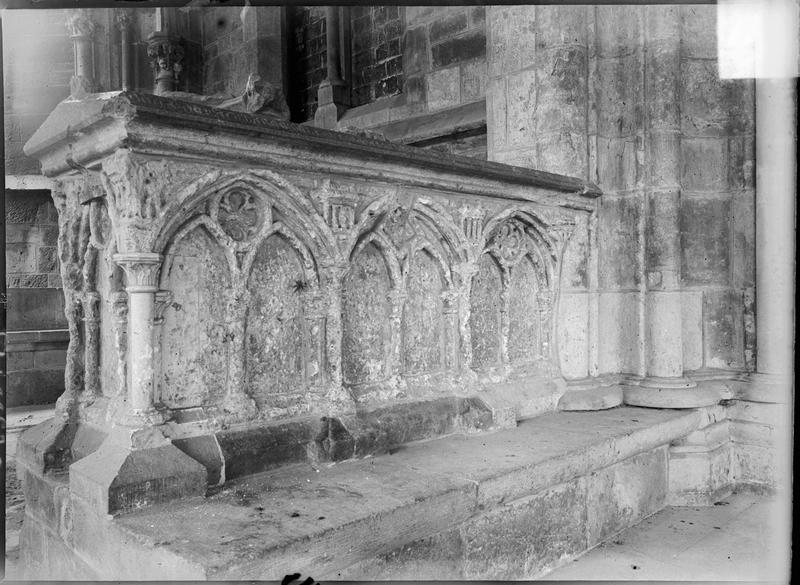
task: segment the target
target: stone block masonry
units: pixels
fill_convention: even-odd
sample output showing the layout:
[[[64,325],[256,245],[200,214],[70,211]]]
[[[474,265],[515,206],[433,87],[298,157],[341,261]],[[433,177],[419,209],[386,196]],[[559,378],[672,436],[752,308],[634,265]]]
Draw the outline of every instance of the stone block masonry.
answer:
[[[64,370],[66,349],[69,338],[67,331],[58,255],[58,216],[48,190],[7,190],[5,194],[6,202],[6,281],[8,300],[7,368],[8,374],[7,398],[6,407],[41,404],[52,404],[64,390]]]

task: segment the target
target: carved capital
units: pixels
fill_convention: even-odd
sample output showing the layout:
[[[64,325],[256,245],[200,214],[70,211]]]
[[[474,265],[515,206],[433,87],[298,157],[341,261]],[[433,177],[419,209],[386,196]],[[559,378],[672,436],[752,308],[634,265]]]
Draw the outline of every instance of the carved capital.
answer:
[[[147,53],[154,71],[157,94],[173,90],[182,70],[181,62],[184,56],[184,50],[177,40],[164,31],[159,31],[151,34],[148,40]]]
[[[131,23],[132,19],[132,14],[130,10],[126,9],[117,9],[115,16],[115,24],[117,28],[121,31],[127,31]]]
[[[162,255],[154,253],[128,253],[126,254],[115,254],[112,260],[122,267],[126,275],[127,281],[126,292],[131,293],[157,292],[157,288],[158,277],[162,262]]]
[[[68,11],[67,18],[65,23],[70,35],[74,39],[84,37],[91,37],[97,30],[97,24],[91,19],[91,11],[87,9],[76,9]]]
[[[107,196],[107,205],[119,251],[124,252],[151,249],[164,221],[168,204],[168,193],[180,182],[185,180],[188,172],[169,164],[164,160],[143,159],[121,148],[115,154],[103,161],[103,169],[100,177]]]

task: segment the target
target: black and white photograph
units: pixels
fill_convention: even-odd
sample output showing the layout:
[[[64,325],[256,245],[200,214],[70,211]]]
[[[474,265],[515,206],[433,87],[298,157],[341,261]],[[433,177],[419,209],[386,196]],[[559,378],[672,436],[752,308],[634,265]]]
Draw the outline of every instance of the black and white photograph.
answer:
[[[4,520],[0,581],[239,581],[318,585],[329,582],[620,581],[790,583],[792,556],[797,92],[800,1],[470,3],[311,5],[251,0],[0,0],[4,181],[0,357]]]

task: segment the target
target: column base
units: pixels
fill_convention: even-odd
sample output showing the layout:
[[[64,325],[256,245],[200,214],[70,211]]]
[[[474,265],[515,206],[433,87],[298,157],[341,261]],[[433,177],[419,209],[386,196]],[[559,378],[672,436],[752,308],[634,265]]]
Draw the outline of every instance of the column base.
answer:
[[[329,80],[324,80],[320,85],[318,89],[318,105],[314,119],[316,127],[331,129],[335,129],[342,116],[347,109],[346,98],[347,87],[343,85],[332,85]]]
[[[684,409],[716,405],[722,398],[718,389],[704,386],[698,387],[695,382],[683,377],[670,378],[650,377],[640,381],[637,385],[624,386],[624,402],[629,405],[655,408]]]
[[[71,494],[82,499],[92,508],[102,514],[114,514],[180,498],[204,495],[207,487],[207,472],[204,466],[175,447],[158,429],[150,428],[133,431],[118,427],[112,430],[97,450],[70,466],[69,480]]]
[[[617,384],[612,386],[599,387],[571,390],[569,390],[560,398],[557,406],[558,410],[567,411],[591,411],[609,409],[623,404],[623,388]]]

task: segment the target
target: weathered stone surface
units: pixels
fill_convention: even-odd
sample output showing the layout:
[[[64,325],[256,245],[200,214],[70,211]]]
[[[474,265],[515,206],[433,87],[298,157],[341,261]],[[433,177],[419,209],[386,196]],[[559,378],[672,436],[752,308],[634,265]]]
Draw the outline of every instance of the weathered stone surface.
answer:
[[[588,12],[586,7],[578,6],[545,5],[536,7],[536,14],[537,48],[564,45],[574,45],[585,46],[586,42],[587,20]]]
[[[335,577],[339,579],[363,580],[367,579],[382,580],[393,579],[402,580],[425,579],[435,576],[450,579],[463,577],[463,542],[460,534],[456,529],[415,541],[402,547],[374,558],[358,562],[336,572]]]
[[[534,62],[536,51],[534,36],[536,28],[536,6],[497,6],[488,9],[487,25],[492,42],[489,48],[489,55],[488,64],[490,77],[520,70],[528,66]]]
[[[701,292],[686,291],[682,293],[681,308],[681,321],[682,327],[681,336],[683,348],[683,366],[685,370],[696,370],[702,367],[704,358],[703,341],[703,296]]]
[[[627,55],[636,52],[640,45],[640,31],[641,8],[633,8],[629,5],[616,6],[612,5],[594,6],[598,55],[605,57],[614,57]]]
[[[502,290],[502,278],[500,266],[490,254],[482,254],[478,264],[478,271],[473,280],[472,286],[470,319],[473,365],[476,369],[499,365],[502,361],[501,334],[501,303],[500,294]]]
[[[559,355],[562,372],[565,377],[576,379],[588,376],[589,365],[588,328],[589,295],[581,293],[575,293],[563,292],[559,302],[561,314],[559,321]]]
[[[403,314],[404,343],[403,348],[403,371],[409,374],[421,374],[440,370],[443,366],[443,347],[444,325],[441,296],[443,291],[443,284],[440,268],[433,257],[425,252],[418,252],[411,260],[408,276],[407,291],[408,297]]]
[[[129,511],[156,503],[198,495],[205,494],[207,476],[206,469],[199,463],[169,443],[150,447],[130,450],[122,442],[107,439],[95,452],[71,465],[69,477],[70,493],[87,501],[94,509],[110,514]]]
[[[478,567],[490,565],[492,571],[539,570],[547,563],[558,562],[565,550],[584,542],[572,555],[584,551],[587,540],[586,475],[594,471],[615,476],[620,497],[607,522],[632,520],[659,491],[645,492],[631,486],[647,486],[652,476],[648,463],[654,448],[686,435],[699,424],[696,414],[625,408],[597,413],[564,413],[547,415],[514,429],[489,435],[457,436],[438,441],[414,444],[391,454],[318,470],[296,465],[236,480],[200,505],[197,499],[148,508],[115,518],[101,517],[80,498],[72,498],[72,541],[101,579],[118,579],[136,575],[186,579],[280,577],[301,567],[316,578],[344,577],[351,564],[387,576],[436,577],[443,567],[463,567],[465,576]],[[539,542],[524,558],[512,554],[522,542]],[[477,528],[512,531],[513,539],[490,539],[491,534]],[[558,528],[563,507],[577,523]],[[480,550],[499,550],[496,563]],[[561,537],[547,540],[547,525]],[[124,546],[127,553],[123,559],[112,552]],[[47,543],[32,543],[32,549],[43,550]],[[542,525],[541,518],[551,518],[552,524]]]
[[[426,93],[429,111],[438,110],[459,104],[460,75],[460,70],[458,66],[454,66],[430,73],[426,77]]]
[[[587,476],[587,544],[591,546],[600,543],[624,529],[634,525],[664,507],[667,496],[668,460],[668,450],[665,445],[656,449],[636,455],[624,461]]]
[[[641,117],[640,93],[638,79],[640,74],[636,56],[626,56],[613,59],[599,59],[597,63],[596,80],[597,85],[596,90],[599,97],[597,105],[597,129],[598,135],[608,138],[621,137],[627,137],[635,135],[642,122]]]
[[[486,37],[484,31],[476,31],[469,34],[451,38],[438,44],[432,45],[431,50],[431,60],[433,68],[446,67],[458,61],[467,60],[480,59],[484,57],[486,53]],[[430,34],[433,35],[433,27]]]
[[[25,288],[22,282],[17,283],[18,287],[9,287],[7,294],[8,304],[11,309],[8,313],[7,330],[13,331],[49,330],[66,328],[66,320],[64,315],[65,303],[62,291],[55,288],[47,288],[46,275],[37,275],[37,278],[45,276],[43,283],[45,287]],[[14,285],[11,281],[8,285]]]
[[[685,506],[712,505],[733,492],[732,457],[734,450],[729,442],[705,449],[691,449],[671,448],[669,458],[669,492],[668,501],[670,505]]]
[[[225,292],[231,285],[229,271],[222,247],[212,239],[205,228],[198,227],[172,246],[170,262],[162,278],[162,288],[172,292],[172,298],[164,312],[164,322],[161,328],[162,377],[159,386],[159,397],[170,408],[184,408],[219,402],[226,389],[228,340],[226,328]],[[185,343],[190,338],[193,343]]]
[[[694,408],[716,404],[720,399],[719,392],[715,389],[698,387],[694,388],[661,388],[630,386],[626,386],[624,392],[624,399],[626,404],[634,406],[643,406],[653,408]]]
[[[558,406],[559,410],[570,411],[588,411],[609,409],[623,404],[623,390],[621,386],[603,386],[603,387],[581,390],[569,390],[559,399]]]
[[[598,366],[600,373],[606,373],[622,371],[633,371],[637,364],[639,348],[639,310],[637,305],[638,295],[634,293],[601,293],[599,297],[598,326],[603,333],[603,342],[599,344],[598,353],[599,362]]]
[[[316,434],[316,429],[309,422],[303,423],[288,422],[283,424],[252,429],[221,431],[216,436],[224,461],[224,471],[226,480],[264,471],[285,464],[305,461],[307,456],[307,446]]]
[[[532,69],[527,69],[508,76],[506,83],[501,86],[496,82],[491,99],[501,101],[508,106],[503,112],[497,111],[497,122],[502,128],[504,120],[508,119],[508,141],[510,145],[524,145],[529,142],[531,133],[535,130],[537,117],[537,78],[536,71]]]
[[[392,285],[386,262],[379,248],[373,244],[368,244],[352,260],[351,268],[344,280],[343,291],[343,336],[342,343],[344,383],[353,384],[375,382],[386,379],[389,375],[387,359],[387,326],[391,308],[388,294]],[[364,319],[363,315],[374,315],[376,319]]]
[[[704,199],[683,197],[681,203],[682,269],[682,277],[687,283],[708,284],[727,284],[729,280],[729,268],[731,261],[730,226],[730,214],[731,204],[729,199]]]
[[[737,290],[709,290],[704,293],[703,307],[704,315],[704,344],[705,366],[725,369],[732,368],[741,368],[743,364],[743,325],[741,295]]]
[[[637,269],[639,226],[642,204],[633,197],[621,197],[604,200],[603,218],[600,223],[598,233],[598,246],[600,251],[599,284],[601,290],[628,289],[638,286],[641,273]]]
[[[292,415],[307,410],[307,401],[302,395],[305,367],[303,351],[304,326],[299,297],[303,286],[310,286],[302,270],[298,254],[284,238],[273,236],[261,246],[254,262],[249,282],[250,299],[247,325],[245,331],[245,348],[247,379],[247,392],[256,402],[259,409]]]
[[[226,462],[220,444],[215,436],[211,435],[190,437],[172,440],[172,444],[195,460],[201,463],[207,469],[207,484],[210,486],[220,485],[224,483],[226,479],[225,474],[225,466]]]
[[[465,578],[519,579],[530,578],[540,575],[547,568],[566,556],[576,555],[587,547],[585,506],[586,486],[584,480],[576,480],[501,507],[466,523],[462,530],[465,547]]]

